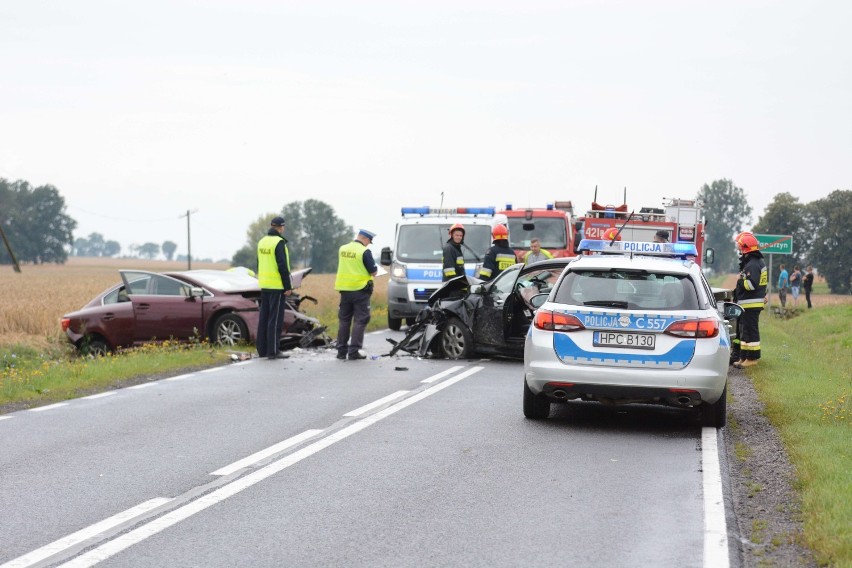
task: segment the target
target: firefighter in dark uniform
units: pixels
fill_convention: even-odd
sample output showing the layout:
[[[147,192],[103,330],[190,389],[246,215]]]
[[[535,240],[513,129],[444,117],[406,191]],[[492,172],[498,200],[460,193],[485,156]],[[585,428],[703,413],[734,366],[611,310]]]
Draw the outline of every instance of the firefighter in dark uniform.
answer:
[[[370,300],[373,289],[373,278],[378,269],[371,252],[367,247],[373,240],[375,234],[361,228],[353,241],[343,245],[339,249],[338,258],[339,262],[334,289],[340,292],[340,301],[338,314],[339,326],[337,341],[337,359],[346,360],[359,360],[367,358],[361,351],[366,327],[371,318],[370,313]]]
[[[746,368],[756,365],[761,356],[759,325],[759,316],[764,307],[764,302],[768,281],[767,269],[757,240],[751,232],[744,232],[737,235],[735,240],[738,251],[741,255],[741,269],[737,282],[735,293],[736,302],[743,308],[743,314],[740,318],[740,331],[738,335],[740,354],[741,359],[733,364],[739,368]]]
[[[449,228],[448,232],[450,236],[443,248],[443,260],[442,281],[447,281],[458,276],[465,275],[464,259],[461,247],[463,243],[465,234],[465,229],[462,224],[456,223]]]
[[[271,226],[267,234],[258,243],[257,249],[258,265],[258,283],[261,289],[261,296],[256,343],[258,356],[273,359],[285,359],[289,356],[280,352],[280,337],[283,325],[285,306],[285,297],[291,295],[292,289],[287,241],[283,236],[285,221],[282,217],[276,217],[271,220]]]
[[[485,255],[483,265],[480,271],[480,279],[487,281],[495,278],[506,269],[513,265],[517,262],[514,250],[508,246],[508,230],[505,225],[499,224],[492,229],[493,244],[489,249]]]

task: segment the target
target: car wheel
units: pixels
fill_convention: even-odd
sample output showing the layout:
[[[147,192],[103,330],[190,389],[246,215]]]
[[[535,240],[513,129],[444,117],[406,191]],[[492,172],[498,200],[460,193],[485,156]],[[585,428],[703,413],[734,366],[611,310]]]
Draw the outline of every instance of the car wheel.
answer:
[[[402,322],[402,318],[394,318],[388,315],[388,325],[389,329],[395,331],[399,331],[401,327]]]
[[[451,317],[447,319],[441,334],[441,348],[446,358],[451,359],[462,359],[471,356],[473,352],[473,341],[472,334],[464,323],[459,319],[455,317]]]
[[[99,357],[107,355],[110,351],[109,345],[101,339],[93,338],[87,338],[81,345],[80,350],[82,354],[94,357]]]
[[[550,402],[544,395],[535,395],[528,387],[526,380],[524,380],[523,412],[526,418],[531,419],[540,420],[548,418],[550,411]]]
[[[726,424],[726,411],[727,385],[726,385],[719,400],[713,404],[704,403],[701,405],[702,421],[702,425],[708,427],[723,428]]]
[[[214,325],[212,337],[215,342],[221,345],[234,345],[238,343],[249,341],[249,335],[247,326],[241,317],[232,314],[224,314],[217,319]]]

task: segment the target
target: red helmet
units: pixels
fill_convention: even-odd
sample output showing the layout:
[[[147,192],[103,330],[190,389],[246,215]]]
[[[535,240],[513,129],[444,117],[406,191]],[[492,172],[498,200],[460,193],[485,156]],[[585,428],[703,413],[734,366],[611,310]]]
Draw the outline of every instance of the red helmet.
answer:
[[[742,232],[736,236],[735,240],[738,251],[744,254],[751,252],[759,251],[759,243],[754,235],[750,232]]]
[[[603,236],[603,240],[607,241],[611,241],[614,239],[617,241],[621,241],[621,236],[619,233],[618,228],[614,227],[611,227],[604,232]]]
[[[508,239],[508,228],[502,224],[498,224],[493,227],[492,232],[492,236],[493,240]]]
[[[463,238],[465,234],[465,229],[463,225],[459,223],[455,223],[449,228],[448,232],[451,237],[453,233],[456,230],[461,230]]]

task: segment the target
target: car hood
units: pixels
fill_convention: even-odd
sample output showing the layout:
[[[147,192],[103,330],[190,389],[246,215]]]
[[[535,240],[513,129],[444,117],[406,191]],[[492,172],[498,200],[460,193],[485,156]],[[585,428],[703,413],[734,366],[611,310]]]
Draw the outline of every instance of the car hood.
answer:
[[[482,283],[482,280],[464,275],[453,278],[443,283],[443,285],[432,294],[428,300],[428,305],[433,306],[440,300],[453,296],[459,296],[466,295],[471,285]]]
[[[243,294],[255,292],[260,293],[260,288],[257,278],[246,274],[215,270],[195,270],[176,273],[171,273],[172,275],[183,276],[204,286],[208,286],[227,294]],[[312,272],[312,266],[291,272],[291,284],[294,290],[300,287],[305,277]]]

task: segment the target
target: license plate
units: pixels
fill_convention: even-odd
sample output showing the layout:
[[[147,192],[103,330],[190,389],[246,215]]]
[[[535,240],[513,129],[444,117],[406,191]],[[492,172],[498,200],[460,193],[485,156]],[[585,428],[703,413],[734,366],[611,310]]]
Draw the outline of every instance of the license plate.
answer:
[[[594,333],[593,342],[594,346],[653,350],[655,347],[655,334],[649,334],[627,333],[598,331]]]

